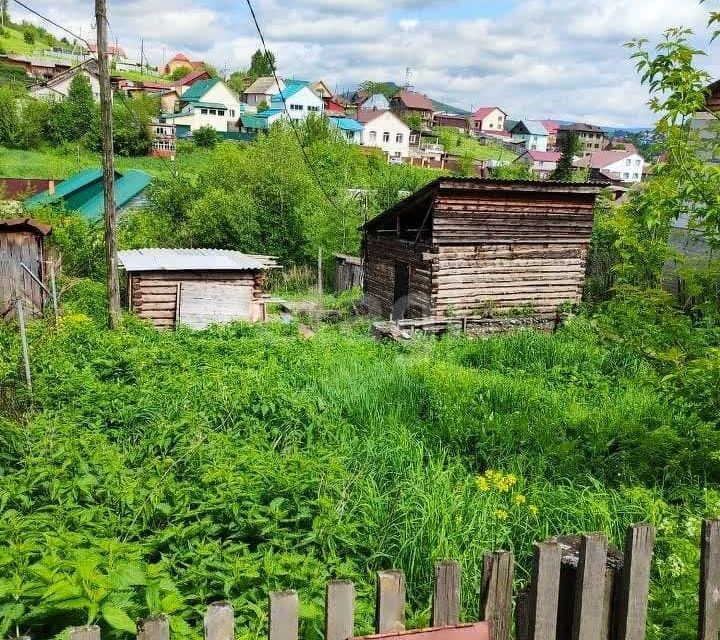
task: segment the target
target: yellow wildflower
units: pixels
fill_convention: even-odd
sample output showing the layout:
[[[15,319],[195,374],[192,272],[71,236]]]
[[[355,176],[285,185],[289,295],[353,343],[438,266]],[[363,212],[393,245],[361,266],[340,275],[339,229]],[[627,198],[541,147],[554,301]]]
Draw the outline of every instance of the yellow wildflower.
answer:
[[[515,502],[517,505],[521,505],[525,503],[526,502],[526,498],[523,494],[519,493],[515,495]]]
[[[531,515],[536,516],[538,515],[539,511],[538,507],[533,504],[528,505],[528,509]]]
[[[507,520],[508,516],[509,516],[508,512],[502,509],[499,509],[494,512],[495,517],[499,520],[503,521]]]
[[[461,514],[456,514],[455,517],[455,521],[457,525],[461,525],[463,521],[463,518]]]
[[[490,488],[490,485],[486,477],[482,476],[478,476],[476,480],[477,489],[483,492],[487,492]]]

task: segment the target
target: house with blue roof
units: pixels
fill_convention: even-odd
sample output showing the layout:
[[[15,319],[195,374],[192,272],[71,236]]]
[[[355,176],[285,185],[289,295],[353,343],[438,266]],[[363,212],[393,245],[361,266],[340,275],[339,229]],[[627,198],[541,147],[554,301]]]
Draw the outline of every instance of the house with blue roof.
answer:
[[[328,120],[330,126],[337,129],[346,141],[359,145],[363,143],[363,135],[364,125],[352,118],[339,116],[328,117]]]
[[[528,151],[547,151],[549,134],[542,122],[535,120],[519,120],[512,128],[510,132],[514,138],[523,142]]]
[[[28,211],[47,206],[59,208],[69,211],[76,211],[89,220],[100,220],[104,214],[103,174],[102,169],[89,169],[73,175],[57,185],[53,191],[47,190],[24,200],[24,206]],[[115,197],[116,207],[119,212],[129,210],[143,205],[145,201],[145,191],[153,178],[144,171],[131,169],[122,173],[115,171]]]
[[[241,114],[245,109],[236,93],[220,78],[211,78],[198,81],[185,90],[180,98],[180,110],[175,113],[166,113],[161,115],[161,122],[175,124],[178,137],[182,137],[204,126],[209,126],[221,133],[238,132],[238,122]]]
[[[282,118],[302,121],[312,114],[320,116],[324,111],[324,103],[322,99],[311,87],[309,82],[300,80],[286,80],[283,89],[271,98],[268,109],[258,113],[243,113],[240,118],[242,132],[255,133],[268,130],[273,123]]]

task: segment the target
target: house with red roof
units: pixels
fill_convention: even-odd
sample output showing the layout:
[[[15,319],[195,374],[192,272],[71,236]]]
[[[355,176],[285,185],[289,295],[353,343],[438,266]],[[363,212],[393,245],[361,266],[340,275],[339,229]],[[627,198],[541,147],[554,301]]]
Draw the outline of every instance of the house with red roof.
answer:
[[[548,134],[548,139],[547,143],[548,149],[556,149],[557,145],[557,134],[559,129],[559,125],[557,122],[550,120],[540,120],[540,122],[546,130]]]
[[[486,106],[480,107],[470,116],[470,126],[471,130],[477,133],[484,132],[495,133],[504,131],[505,121],[507,114],[498,107]]]
[[[407,89],[401,89],[390,99],[390,110],[395,114],[402,119],[415,115],[419,116],[425,125],[431,125],[434,110],[432,102],[426,95]]]
[[[190,60],[185,54],[178,52],[163,66],[163,73],[166,75],[171,75],[179,68],[185,67],[193,70],[203,65],[203,62]]]
[[[548,179],[555,170],[562,154],[560,152],[550,151],[528,150],[516,159],[515,162],[521,162],[527,164],[535,175],[542,179]]]
[[[589,178],[597,180],[609,180],[616,183],[634,183],[642,181],[645,161],[639,154],[621,150],[604,150],[592,153],[577,160],[574,165],[579,168],[587,168],[589,172]]]

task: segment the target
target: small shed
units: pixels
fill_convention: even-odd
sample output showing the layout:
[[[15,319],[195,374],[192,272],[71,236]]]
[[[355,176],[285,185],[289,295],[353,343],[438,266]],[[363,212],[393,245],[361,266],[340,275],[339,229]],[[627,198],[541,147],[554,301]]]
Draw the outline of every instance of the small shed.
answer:
[[[335,262],[335,291],[340,292],[352,289],[358,287],[362,287],[362,260],[358,257],[337,253],[333,255]]]
[[[581,301],[596,196],[604,185],[600,183],[565,183],[545,181],[511,181],[465,178],[439,178],[363,226],[364,303],[369,313],[392,319],[441,317],[507,313],[520,308],[534,314],[555,314],[559,305]]]
[[[41,284],[45,280],[44,238],[52,232],[50,226],[27,217],[5,220],[0,220],[0,317],[4,317],[13,306],[14,300],[21,299],[27,307],[28,313],[32,315],[41,315],[47,298]]]
[[[174,328],[181,324],[198,329],[205,328],[211,324],[243,320],[252,322],[265,320],[267,298],[264,289],[268,269],[279,268],[273,257],[244,254],[236,251],[208,249],[150,249],[119,251],[119,261],[127,275],[127,288],[128,308],[142,317],[150,319],[157,328]]]

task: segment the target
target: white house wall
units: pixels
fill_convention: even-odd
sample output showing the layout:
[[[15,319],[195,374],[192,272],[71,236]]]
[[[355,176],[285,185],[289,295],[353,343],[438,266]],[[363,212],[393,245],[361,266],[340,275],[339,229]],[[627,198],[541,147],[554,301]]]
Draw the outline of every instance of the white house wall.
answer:
[[[381,148],[389,157],[395,157],[408,158],[410,154],[409,140],[410,136],[410,128],[403,122],[391,113],[387,112],[365,124],[362,137],[364,146]],[[402,136],[402,140],[398,143],[398,135]],[[384,139],[386,132],[388,135],[388,141]]]
[[[644,165],[644,160],[639,154],[633,154],[629,156],[604,167],[605,171],[618,176],[618,179],[624,182],[638,182],[642,180]]]
[[[293,120],[304,120],[311,112],[321,116],[324,109],[324,101],[307,86],[301,89],[285,100],[290,118]]]

